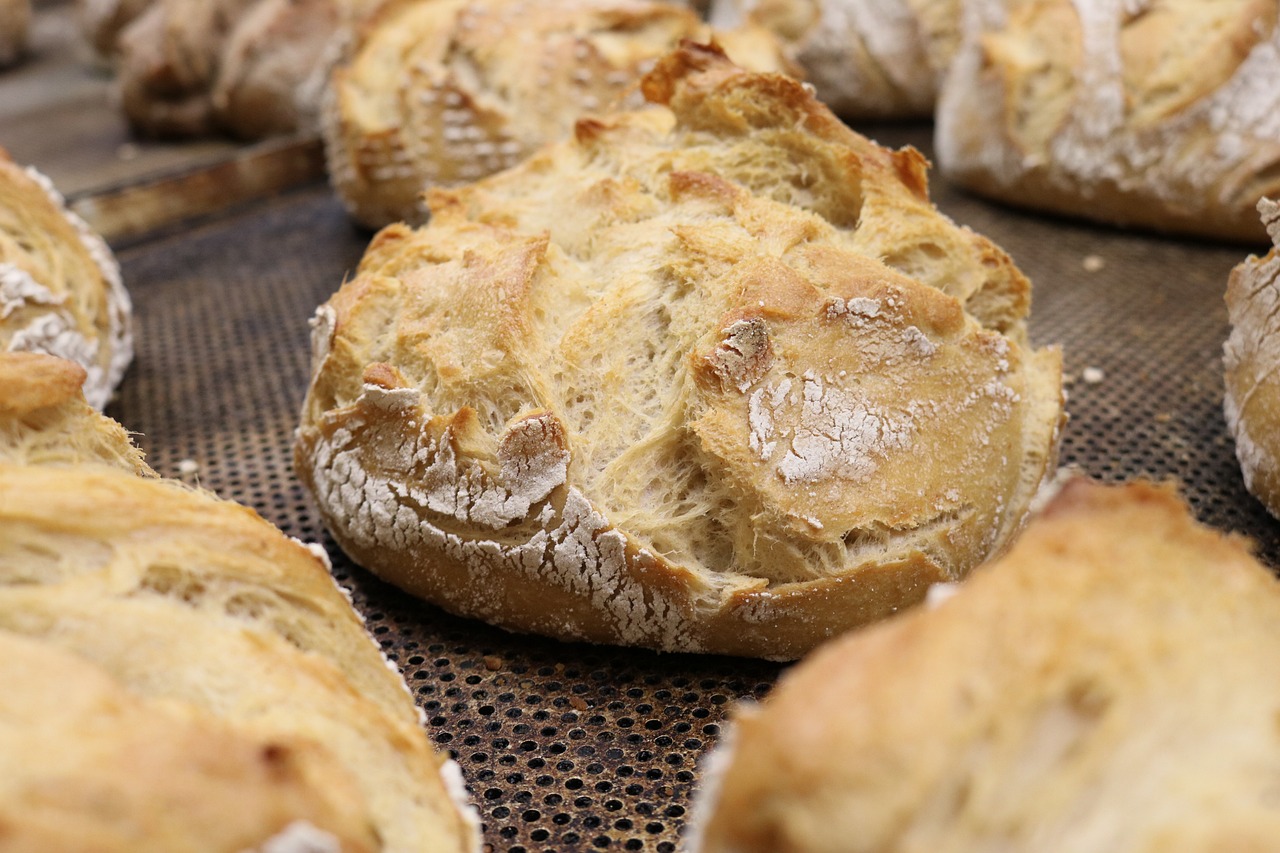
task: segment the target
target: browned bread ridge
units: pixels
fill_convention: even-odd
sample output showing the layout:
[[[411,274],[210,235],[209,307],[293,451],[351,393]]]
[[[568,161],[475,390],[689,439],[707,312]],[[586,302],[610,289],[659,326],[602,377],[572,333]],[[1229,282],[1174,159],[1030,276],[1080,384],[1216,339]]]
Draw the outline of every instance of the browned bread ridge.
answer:
[[[1225,394],[1224,399],[1225,420],[1232,435],[1246,486],[1275,516],[1280,517],[1280,249],[1273,248],[1266,256],[1249,258],[1232,271],[1225,297],[1231,330],[1224,347]],[[1268,198],[1258,204],[1258,209],[1275,245],[1280,247],[1280,205]]]
[[[1080,481],[1069,484],[1042,516],[1035,518],[1005,556],[980,570],[949,599],[828,644],[785,676],[761,706],[739,708],[729,742],[712,755],[695,808],[690,853],[871,853],[1011,851],[1149,853],[1273,850],[1280,835],[1280,802],[1275,795],[1280,699],[1280,587],[1242,541],[1197,525],[1172,489],[1145,484],[1105,487]]]
[[[130,299],[122,284],[119,267],[105,242],[65,206],[64,200],[44,174],[18,165],[0,148],[0,350],[41,352],[75,361],[85,369],[83,392],[93,407],[104,408],[132,358],[131,311]]]
[[[312,378],[296,446],[296,464],[336,539],[358,563],[447,609],[525,632],[668,649],[792,658],[833,634],[913,604],[934,581],[956,579],[1004,546],[1055,456],[1061,415],[1060,356],[1025,344],[1029,283],[998,247],[940,215],[927,198],[924,160],[913,150],[890,152],[848,130],[795,79],[739,70],[714,48],[687,45],[663,59],[644,81],[645,96],[662,107],[579,121],[573,138],[544,149],[520,166],[465,188],[431,194],[432,223],[419,230],[393,225],[375,237],[356,275],[317,313]]]
[[[1254,242],[1266,239],[1253,210],[1260,197],[1280,195],[1280,8],[1274,0],[974,0],[965,7],[964,39],[939,101],[935,149],[944,175],[974,191],[1018,206],[1073,215],[1114,224]]]
[[[78,392],[79,368],[47,356],[0,353],[0,632],[25,635],[99,670],[140,707],[171,706],[177,718],[203,720],[215,742],[244,737],[235,754],[252,755],[255,742],[270,753],[279,744],[281,791],[337,774],[333,792],[296,793],[298,803],[341,801],[338,815],[362,828],[352,849],[471,852],[477,844],[470,811],[456,803],[461,789],[456,767],[434,754],[422,729],[420,714],[400,677],[388,664],[328,571],[323,555],[289,538],[245,507],[153,475],[117,424],[88,407]],[[239,814],[225,782],[198,760],[172,791],[210,787],[222,812],[173,818],[174,833],[222,820],[230,834],[258,826],[257,810]],[[130,788],[165,781],[140,777],[121,782],[121,803],[136,806],[139,831],[167,839],[166,792]],[[244,768],[246,797],[274,765],[256,761]],[[108,783],[108,768],[82,764],[87,792]],[[98,746],[110,754],[107,735],[94,730]],[[168,761],[169,747],[157,744],[156,761]],[[111,830],[86,819],[86,831]]]
[[[420,224],[427,218],[422,193],[430,186],[454,186],[512,166],[546,143],[564,137],[581,115],[606,109],[621,98],[638,107],[637,79],[683,38],[706,38],[711,32],[690,9],[672,3],[632,0],[396,0],[383,6],[363,27],[347,58],[334,67],[321,118],[331,180],[354,218],[372,228],[398,221]],[[769,31],[757,27],[716,34],[738,64],[756,71],[794,71]]]

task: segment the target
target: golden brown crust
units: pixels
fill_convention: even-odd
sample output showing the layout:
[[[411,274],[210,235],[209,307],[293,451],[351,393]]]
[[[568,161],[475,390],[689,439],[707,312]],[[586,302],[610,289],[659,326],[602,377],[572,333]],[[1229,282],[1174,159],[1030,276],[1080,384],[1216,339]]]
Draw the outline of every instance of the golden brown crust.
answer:
[[[1280,622],[1280,589],[1242,542],[1197,525],[1172,489],[1143,483],[1110,488],[1079,481],[1069,484],[1003,557],[982,569],[935,609],[919,610],[831,643],[786,675],[762,707],[739,710],[730,751],[717,755],[718,781],[707,775],[696,811],[692,851],[973,851],[986,849],[1184,851],[1267,848],[1280,828],[1280,809],[1269,795],[1276,751],[1275,712],[1280,695],[1272,676]]]
[[[928,202],[921,159],[915,152],[888,152],[849,131],[792,78],[743,72],[712,48],[689,45],[661,60],[642,85],[648,98],[667,107],[579,121],[573,139],[545,149],[517,168],[462,189],[431,192],[432,223],[419,231],[392,225],[374,239],[354,278],[319,313],[313,336],[315,367],[295,456],[338,542],[360,563],[451,610],[524,631],[669,649],[795,657],[833,633],[915,602],[934,579],[957,577],[1005,543],[1054,457],[1061,410],[1058,355],[1024,346],[1028,283],[996,247],[941,217]]]
[[[1280,145],[1274,118],[1280,111],[1280,38],[1276,3],[1265,0],[1157,0],[1135,5],[1116,0],[979,0],[968,7],[965,39],[938,105],[937,150],[943,173],[972,190],[1019,206],[1080,216],[1110,223],[1254,242],[1263,236],[1252,209],[1261,196],[1280,194]]]

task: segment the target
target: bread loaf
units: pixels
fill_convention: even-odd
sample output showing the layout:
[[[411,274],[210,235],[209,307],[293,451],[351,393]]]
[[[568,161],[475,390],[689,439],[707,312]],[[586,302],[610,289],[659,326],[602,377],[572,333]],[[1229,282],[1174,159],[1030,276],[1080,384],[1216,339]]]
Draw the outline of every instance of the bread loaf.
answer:
[[[363,28],[348,57],[334,68],[322,122],[331,181],[356,219],[374,229],[399,220],[419,224],[426,219],[421,193],[429,186],[454,186],[514,165],[543,144],[563,137],[583,113],[601,111],[629,93],[631,106],[642,104],[635,87],[640,75],[683,38],[706,37],[710,32],[689,9],[670,3],[635,0],[397,0],[384,6]],[[757,71],[790,70],[779,43],[761,28],[718,34],[737,63]]]
[[[59,356],[80,364],[88,372],[83,386],[86,398],[94,407],[103,408],[133,357],[129,297],[123,287],[118,266],[108,247],[80,218],[66,208],[63,200],[48,179],[34,170],[21,168],[0,148],[0,351],[34,351]]]
[[[282,791],[301,803],[339,804],[340,826],[361,828],[351,849],[470,851],[478,847],[473,816],[454,802],[458,770],[431,752],[413,701],[393,668],[389,668],[317,554],[283,535],[246,508],[149,474],[137,453],[121,452],[121,429],[77,400],[74,380],[57,374],[77,369],[39,356],[0,356],[0,437],[6,444],[0,455],[0,632],[22,635],[94,667],[141,707],[172,708],[178,720],[195,719],[229,741],[242,740],[233,753],[259,757],[243,769],[247,796],[258,777],[277,772]],[[280,807],[238,810],[233,790],[213,779],[222,812],[172,817],[173,833],[219,821],[237,838],[272,818],[279,833],[291,823]],[[149,822],[170,820],[158,804],[121,783],[121,798],[141,811],[128,817],[150,836]],[[89,792],[110,784],[108,771],[87,764]],[[199,765],[175,788],[205,785]],[[60,441],[61,453],[42,449]]]
[[[766,27],[782,37],[815,87],[819,98],[839,115],[852,119],[878,119],[932,116],[940,84],[959,43],[961,0],[715,0],[711,13],[712,22],[726,25],[745,19]]]
[[[0,0],[0,68],[14,63],[22,56],[26,49],[32,12],[30,0]]]
[[[1274,248],[1265,257],[1251,257],[1232,271],[1225,297],[1232,331],[1224,347],[1225,392],[1224,407],[1226,422],[1234,440],[1246,487],[1276,516],[1280,518],[1280,327],[1276,324],[1280,311],[1280,253]],[[1258,209],[1275,245],[1280,247],[1280,204],[1265,198],[1259,204]]]
[[[763,706],[738,708],[730,748],[720,746],[704,771],[688,847],[691,853],[778,851],[805,853],[1035,851],[1264,851],[1280,837],[1280,803],[1273,793],[1280,748],[1275,729],[1280,687],[1275,671],[1280,648],[1280,588],[1243,542],[1197,525],[1171,489],[1142,484],[1111,488],[1079,482],[1069,485],[1002,558],[983,568],[934,610],[921,609],[830,644],[785,675]]]
[[[394,225],[378,234],[353,278],[316,315],[312,377],[296,448],[296,464],[337,541],[358,563],[447,609],[519,630],[590,641],[784,658],[796,657],[830,635],[912,604],[935,580],[956,579],[1007,542],[1055,454],[1061,407],[1059,356],[1025,344],[1029,283],[998,247],[941,216],[927,199],[924,160],[913,150],[890,152],[851,132],[793,78],[741,71],[715,49],[688,45],[660,61],[643,86],[656,108],[579,121],[573,138],[544,149],[520,166],[462,189],[431,193],[432,223],[418,231]]]
[[[1253,210],[1261,196],[1280,194],[1280,33],[1275,0],[1142,0],[977,0],[967,5],[964,41],[939,103],[936,150],[943,174],[973,191],[1023,207],[1075,215],[1105,222],[1220,238],[1256,241],[1266,239]]]

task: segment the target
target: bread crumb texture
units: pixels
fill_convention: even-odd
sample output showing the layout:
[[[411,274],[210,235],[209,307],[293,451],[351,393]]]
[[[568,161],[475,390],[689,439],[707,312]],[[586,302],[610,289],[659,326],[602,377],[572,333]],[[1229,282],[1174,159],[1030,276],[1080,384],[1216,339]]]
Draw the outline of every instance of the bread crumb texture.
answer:
[[[1280,194],[1280,8],[1273,0],[977,0],[964,6],[964,40],[938,101],[937,152],[943,173],[973,190],[1017,205],[1071,214],[1112,223],[1256,242],[1264,237],[1252,209],[1261,197]]]
[[[431,193],[432,222],[419,230],[393,225],[375,237],[356,275],[318,312],[313,330],[314,372],[296,448],[296,463],[338,541],[358,562],[446,608],[519,630],[663,649],[796,657],[825,637],[917,601],[934,581],[956,579],[1005,544],[1055,456],[1061,416],[1060,356],[1025,343],[1030,284],[998,247],[941,216],[927,199],[924,160],[912,149],[892,153],[849,131],[792,78],[741,71],[715,49],[688,44],[662,59],[643,84],[653,108],[578,121],[573,138],[539,151],[521,166],[464,188]]]
[[[1263,257],[1252,256],[1232,270],[1225,296],[1231,330],[1224,347],[1225,390],[1224,411],[1228,427],[1234,441],[1246,487],[1276,516],[1280,516],[1280,254],[1274,249]],[[1280,204],[1265,198],[1257,207],[1275,245],[1280,246]]]
[[[0,148],[0,352],[36,352],[57,356],[79,364],[86,372],[82,380],[85,397],[98,409],[105,406],[132,358],[131,307],[116,260],[103,240],[80,218],[67,209],[63,199],[48,178],[33,169],[19,167]]]
[[[736,715],[732,753],[715,758],[724,767],[714,799],[703,795],[694,806],[690,853],[817,853],[1034,851],[1261,851],[1273,849],[1280,828],[1275,769],[1280,758],[1280,691],[1273,675],[1280,638],[1280,588],[1243,542],[1196,524],[1173,490],[1141,483],[1110,488],[1078,481],[1069,484],[1003,557],[980,569],[957,593],[932,610],[923,608],[832,643],[786,674],[764,704]]]

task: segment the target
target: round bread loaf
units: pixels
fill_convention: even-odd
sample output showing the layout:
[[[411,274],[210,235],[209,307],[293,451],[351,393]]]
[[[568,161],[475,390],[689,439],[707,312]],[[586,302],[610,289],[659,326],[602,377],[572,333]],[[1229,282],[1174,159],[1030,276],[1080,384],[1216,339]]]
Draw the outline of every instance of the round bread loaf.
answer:
[[[64,200],[47,179],[33,169],[21,169],[0,148],[0,351],[32,351],[50,354],[76,362],[85,368],[84,395],[95,408],[104,407],[132,358],[130,300],[122,285],[119,268],[107,245],[80,218],[66,208]]]
[[[360,841],[349,849],[395,851],[470,851],[478,849],[477,822],[463,801],[457,766],[432,753],[412,698],[328,573],[322,554],[286,537],[247,508],[154,476],[115,423],[91,410],[77,394],[77,367],[44,356],[0,354],[0,558],[0,631],[24,635],[93,665],[143,706],[172,707],[179,717],[217,718],[210,737],[224,738],[237,755],[254,755],[253,743],[280,744],[279,790],[293,799],[246,806],[242,815],[225,779],[209,781],[216,802],[193,801],[199,815],[170,815],[131,786],[146,778],[120,781],[121,801],[137,805],[138,830],[159,839],[216,821],[234,839],[281,815],[288,801],[306,806],[293,816],[311,822],[312,805],[340,800],[341,832]],[[245,767],[243,796],[252,796],[258,779],[277,759],[259,754]],[[110,784],[108,770],[87,762],[86,793]],[[110,758],[109,734],[94,730],[95,741]],[[90,804],[69,797],[60,807],[70,812]],[[86,832],[113,829],[99,824],[86,814]],[[61,848],[89,849],[90,835]],[[202,847],[197,836],[173,848]],[[283,832],[291,821],[278,820],[271,830]],[[335,851],[334,845],[298,849]],[[191,791],[203,784],[196,772]],[[158,746],[157,761],[169,754]]]
[[[26,51],[32,13],[31,0],[0,0],[0,68],[15,63]]]
[[[552,637],[791,659],[833,634],[914,603],[934,581],[957,579],[1008,541],[1055,455],[1062,412],[1059,355],[1024,342],[1030,285],[999,248],[942,216],[927,200],[924,159],[912,149],[892,153],[849,131],[793,78],[743,72],[713,48],[685,45],[644,79],[645,95],[666,107],[579,121],[573,138],[543,150],[518,167],[460,190],[431,193],[432,223],[418,231],[391,225],[374,239],[355,277],[317,313],[312,377],[296,448],[296,465],[339,544],[361,565],[452,611]]]
[[[721,743],[704,769],[688,847],[691,853],[944,851],[950,853],[989,851],[1265,851],[1280,837],[1280,801],[1274,796],[1280,745],[1276,730],[1280,683],[1275,674],[1280,648],[1280,589],[1271,573],[1252,557],[1245,543],[1197,525],[1172,490],[1144,484],[1110,488],[1076,481],[1031,523],[1005,556],[980,570],[949,599],[831,643],[785,675],[761,707],[739,707],[728,743]]]
[[[976,0],[966,6],[964,40],[939,102],[936,149],[943,174],[973,191],[1019,206],[1080,216],[1104,222],[1221,238],[1256,241],[1266,238],[1252,210],[1262,196],[1280,194],[1280,31],[1275,0]]]
[[[686,38],[705,38],[710,32],[687,7],[645,0],[395,0],[367,21],[348,58],[334,67],[322,123],[331,180],[355,219],[374,229],[399,220],[419,225],[427,217],[422,195],[427,186],[453,186],[510,167],[544,144],[563,137],[583,113],[601,110],[630,93],[631,107],[642,103],[634,84],[656,59]],[[718,34],[737,63],[758,71],[790,70],[779,43],[761,28]]]
[[[144,699],[130,692],[104,670],[52,646],[0,631],[0,813],[6,851],[92,850],[96,853],[165,853],[195,849],[217,853],[288,850],[309,853],[370,853],[380,848],[364,813],[362,798],[346,772],[320,746],[304,740],[290,740],[230,726],[214,717],[176,703]]]
[[[745,18],[770,29],[783,39],[816,89],[818,97],[836,113],[847,118],[887,119],[931,116],[943,77],[960,42],[961,0],[714,0],[710,17],[714,24],[729,25]]]
[[[1226,421],[1234,440],[1246,487],[1276,516],[1280,518],[1280,250],[1274,249],[1265,256],[1249,258],[1232,271],[1225,297],[1232,331],[1224,347],[1225,392],[1224,407]],[[1275,246],[1280,246],[1280,204],[1265,198],[1257,205]]]

